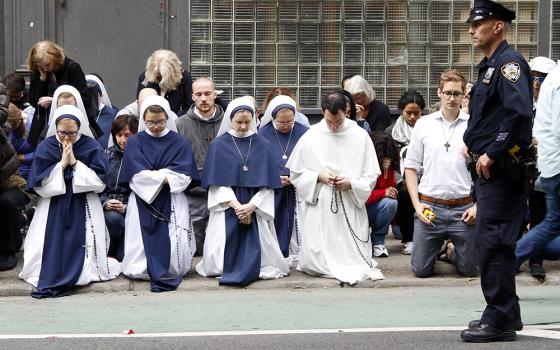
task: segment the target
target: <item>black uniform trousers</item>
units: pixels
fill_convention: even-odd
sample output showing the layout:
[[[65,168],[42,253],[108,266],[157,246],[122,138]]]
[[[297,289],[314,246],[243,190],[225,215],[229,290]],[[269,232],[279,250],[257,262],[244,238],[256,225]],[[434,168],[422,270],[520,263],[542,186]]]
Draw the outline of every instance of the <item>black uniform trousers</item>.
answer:
[[[489,179],[478,178],[475,183],[475,189],[477,197],[476,241],[478,252],[478,259],[482,289],[487,305],[481,318],[481,323],[485,323],[500,329],[514,329],[513,324],[520,319],[520,310],[515,282],[516,266],[515,249],[517,237],[524,220],[524,215],[526,208],[526,193],[524,181],[512,181],[508,179],[499,177],[493,177]]]

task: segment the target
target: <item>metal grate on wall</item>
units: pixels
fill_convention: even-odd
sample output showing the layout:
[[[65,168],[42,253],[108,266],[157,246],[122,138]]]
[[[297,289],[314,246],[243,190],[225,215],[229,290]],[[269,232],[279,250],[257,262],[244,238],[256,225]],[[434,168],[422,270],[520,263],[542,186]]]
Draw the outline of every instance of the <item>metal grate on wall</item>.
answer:
[[[320,108],[320,97],[328,91],[340,88],[341,77],[350,74],[361,74],[372,84],[378,98],[394,109],[403,91],[413,88],[424,95],[430,105],[437,101],[437,83],[440,72],[452,67],[461,70],[470,81],[476,78],[476,66],[483,55],[472,48],[466,20],[470,11],[471,1],[423,0],[396,1],[352,0],[191,0],[190,5],[190,69],[193,76],[209,76],[214,79],[218,88],[224,90],[225,98],[233,98],[251,93],[261,103],[269,90],[279,86],[289,87],[297,95],[301,108]],[[517,11],[517,19],[510,28],[507,40],[528,58],[535,57],[537,49],[538,0],[504,1],[507,6]],[[560,1],[554,1],[553,52],[560,50]]]

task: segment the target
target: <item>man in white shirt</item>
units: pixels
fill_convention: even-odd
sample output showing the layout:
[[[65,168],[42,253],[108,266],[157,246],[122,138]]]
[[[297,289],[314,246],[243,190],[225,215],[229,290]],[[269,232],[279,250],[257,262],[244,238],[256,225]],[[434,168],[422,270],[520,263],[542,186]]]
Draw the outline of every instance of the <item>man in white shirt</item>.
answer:
[[[538,143],[538,152],[537,163],[540,174],[541,185],[545,192],[547,213],[543,221],[527,233],[522,239],[517,242],[515,251],[517,268],[527,259],[543,254],[545,259],[560,260],[560,125],[560,76],[560,67],[556,67],[546,78],[542,84],[538,99],[533,131],[534,136]]]
[[[462,151],[464,146],[463,134],[467,127],[468,115],[461,111],[461,104],[466,88],[466,82],[462,74],[454,69],[441,73],[438,92],[441,102],[441,109],[437,112],[421,118],[414,127],[404,164],[406,184],[416,213],[414,228],[414,246],[411,259],[411,268],[416,277],[428,277],[433,274],[436,258],[445,239],[450,238],[455,247],[451,259],[455,264],[458,272],[465,276],[474,276],[478,273],[474,229],[476,207],[470,194],[472,181]],[[431,222],[426,210],[432,211],[436,219]],[[418,172],[423,169],[423,174],[418,184]]]

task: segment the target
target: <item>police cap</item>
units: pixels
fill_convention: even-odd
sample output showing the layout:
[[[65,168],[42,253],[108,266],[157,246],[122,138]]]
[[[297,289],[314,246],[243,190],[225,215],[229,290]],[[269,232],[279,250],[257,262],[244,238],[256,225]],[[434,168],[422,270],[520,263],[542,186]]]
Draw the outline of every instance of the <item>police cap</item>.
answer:
[[[467,23],[478,21],[489,18],[492,18],[510,23],[516,18],[515,10],[514,12],[503,5],[495,1],[487,0],[475,0],[474,5],[470,12],[469,19],[468,17]]]

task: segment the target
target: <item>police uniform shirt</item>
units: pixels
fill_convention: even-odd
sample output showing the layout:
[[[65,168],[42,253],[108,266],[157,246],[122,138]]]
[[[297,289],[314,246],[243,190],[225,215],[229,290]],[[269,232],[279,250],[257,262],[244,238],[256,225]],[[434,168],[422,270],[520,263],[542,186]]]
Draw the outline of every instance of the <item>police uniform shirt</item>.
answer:
[[[469,108],[470,117],[468,126],[464,136],[464,141],[471,152],[480,155],[485,153],[492,159],[496,160],[504,157],[510,149],[516,146],[522,147],[531,144],[531,124],[533,112],[532,83],[530,68],[522,55],[516,51],[504,40],[499,45],[490,58],[485,58],[478,64],[478,79],[471,92]]]

